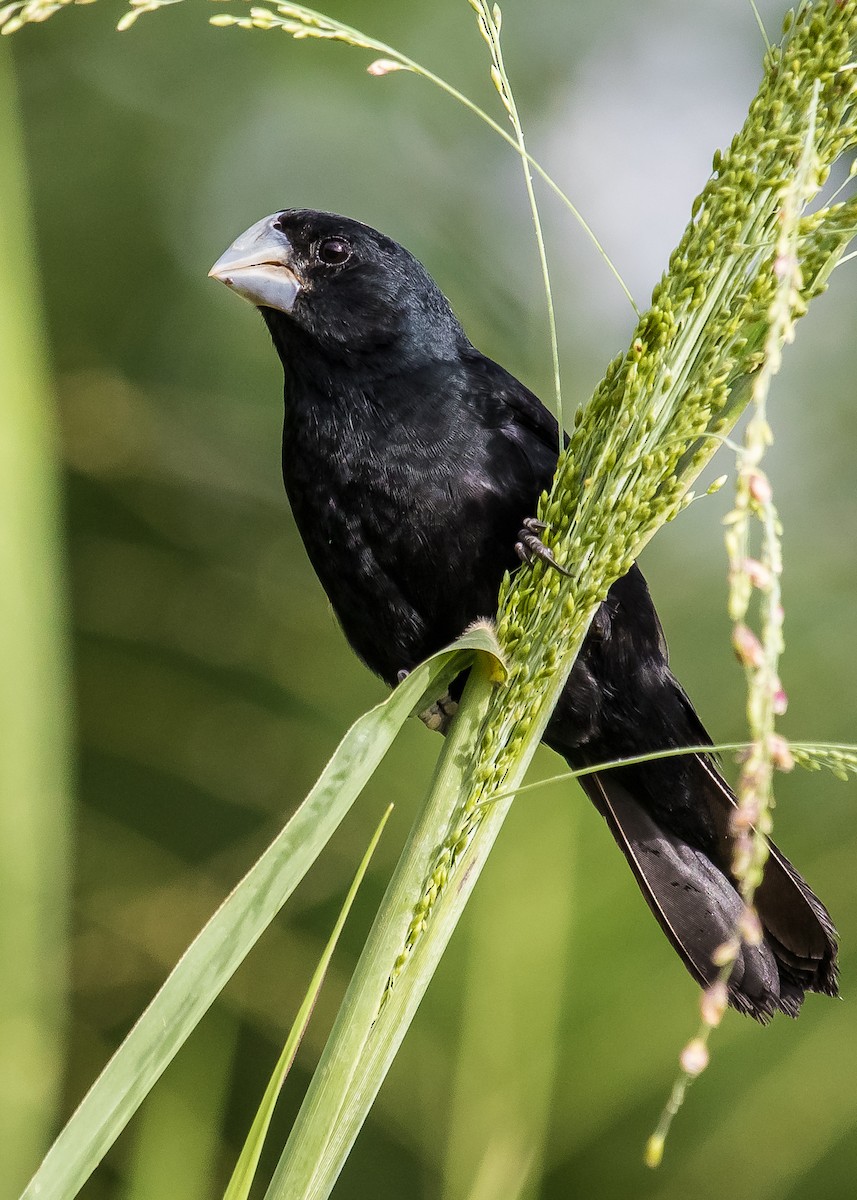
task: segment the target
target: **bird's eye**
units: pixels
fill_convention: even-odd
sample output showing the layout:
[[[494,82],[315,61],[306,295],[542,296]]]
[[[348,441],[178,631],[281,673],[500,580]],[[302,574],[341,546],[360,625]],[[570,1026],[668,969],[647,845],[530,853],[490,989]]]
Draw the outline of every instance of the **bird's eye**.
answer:
[[[320,242],[316,251],[318,259],[326,265],[333,266],[343,265],[351,256],[352,250],[348,242],[340,238],[327,238]]]

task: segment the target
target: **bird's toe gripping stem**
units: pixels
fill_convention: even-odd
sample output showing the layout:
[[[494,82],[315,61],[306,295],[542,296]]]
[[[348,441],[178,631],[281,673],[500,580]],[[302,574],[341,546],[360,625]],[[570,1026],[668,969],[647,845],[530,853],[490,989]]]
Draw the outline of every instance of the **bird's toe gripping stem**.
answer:
[[[515,545],[515,551],[521,561],[532,567],[537,559],[543,562],[565,576],[570,577],[571,573],[558,563],[553,553],[542,541],[539,535],[548,529],[547,524],[535,518],[526,518],[518,535],[518,540]]]
[[[448,690],[447,692],[428,708],[419,714],[420,720],[431,730],[446,734],[459,706],[457,702],[453,700]]]
[[[445,735],[459,707],[458,702],[454,700],[448,690],[426,709],[418,714],[420,719],[430,730],[440,732]],[[398,672],[397,679],[400,684],[409,675],[409,671],[403,669]]]

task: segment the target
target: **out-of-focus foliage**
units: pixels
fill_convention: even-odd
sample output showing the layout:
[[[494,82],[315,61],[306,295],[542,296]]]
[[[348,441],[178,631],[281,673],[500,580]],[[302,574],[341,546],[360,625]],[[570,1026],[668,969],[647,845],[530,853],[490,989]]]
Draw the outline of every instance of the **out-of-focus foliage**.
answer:
[[[68,641],[59,530],[60,471],[55,407],[50,389],[44,329],[40,316],[33,232],[7,216],[29,207],[17,105],[9,54],[0,49],[0,209],[0,257],[5,282],[0,292],[0,393],[3,397],[0,449],[0,732],[0,962],[5,963],[0,990],[0,1187],[29,1168],[50,1134],[61,1084],[68,934],[68,841],[70,806]]]
[[[347,649],[303,554],[279,484],[280,373],[258,317],[205,278],[209,266],[239,230],[277,207],[303,205],[345,212],[384,229],[422,257],[449,296],[475,342],[548,398],[551,376],[538,269],[515,156],[469,115],[413,77],[368,78],[358,51],[206,26],[210,10],[199,0],[145,18],[120,37],[106,1],[22,30],[12,40],[34,210],[1,216],[34,235],[41,267],[66,461],[66,548],[73,594],[79,801],[65,1114],[69,1112],[190,938],[305,793],[351,720],[383,692]],[[793,1200],[852,1195],[857,1133],[855,977],[855,791],[817,774],[781,779],[777,838],[829,904],[843,935],[843,1004],[811,998],[797,1025],[780,1019],[764,1031],[731,1013],[715,1041],[714,1065],[690,1095],[659,1174],[644,1173],[640,1151],[672,1079],[676,1053],[696,1021],[696,991],[656,928],[599,819],[570,785],[521,798],[337,1189],[343,1197],[687,1196],[718,1198],[729,1190]],[[579,204],[643,303],[681,231],[716,147],[732,137],[757,86],[762,45],[751,11],[738,0],[678,8],[667,0],[510,1],[504,6],[506,55],[531,147]],[[397,803],[275,1120],[275,1135],[289,1124],[437,751],[436,740],[414,722],[326,854],[149,1101],[169,1119],[142,1114],[83,1192],[94,1198],[213,1196],[221,1189],[364,846],[388,799]],[[803,324],[771,396],[777,441],[768,460],[786,533],[786,733],[855,741],[854,630],[857,421],[854,417],[854,264],[844,266]],[[720,519],[730,502],[725,495],[694,506],[652,544],[644,563],[672,644],[674,665],[717,739],[743,737],[742,678],[729,653]],[[567,402],[586,398],[634,319],[615,283],[563,210],[544,202],[557,297]],[[465,0],[419,5],[353,0],[335,13],[438,69],[487,106],[495,103],[481,43]],[[206,1177],[194,1184],[150,1162],[184,1161],[195,1146]],[[776,34],[782,9],[769,0],[761,12]],[[197,1133],[200,1094],[211,1122]]]

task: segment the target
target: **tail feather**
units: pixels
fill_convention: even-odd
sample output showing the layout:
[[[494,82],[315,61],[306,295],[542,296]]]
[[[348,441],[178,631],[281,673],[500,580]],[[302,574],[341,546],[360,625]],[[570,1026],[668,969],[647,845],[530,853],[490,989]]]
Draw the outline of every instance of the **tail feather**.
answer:
[[[756,890],[755,903],[768,940],[774,948],[781,970],[804,989],[832,996],[838,995],[837,932],[827,909],[775,843],[768,841],[769,856],[762,882]],[[737,806],[737,798],[717,771],[710,759],[700,756],[698,760],[705,771],[711,784],[708,791],[726,814]]]
[[[695,979],[704,987],[718,976],[711,955],[735,934],[745,907],[732,871],[731,817],[738,801],[719,773],[713,754],[689,754],[582,775],[580,782],[609,825],[657,921]],[[710,738],[686,693],[669,670],[665,639],[642,573],[635,567],[614,583],[599,611],[546,730],[545,741],[574,768],[638,756],[655,749],[710,744]],[[807,991],[837,995],[836,932],[827,910],[773,843],[755,902],[765,936],[758,946],[742,944],[728,984],[730,1004],[763,1022],[778,1011],[797,1016]]]
[[[728,817],[737,800],[710,760],[699,755],[699,802],[708,803],[723,851],[713,855],[689,844],[682,836],[664,828],[634,795],[632,771],[604,772],[580,778],[580,782],[605,819],[630,866],[652,912],[693,977],[704,987],[716,978],[718,970],[711,961],[716,949],[735,935],[743,910],[743,901],[729,872]],[[778,1011],[797,1016],[807,990],[837,995],[836,933],[827,910],[772,842],[764,878],[756,894],[756,903],[765,939],[756,947],[743,942],[728,984],[731,1005],[763,1022]]]

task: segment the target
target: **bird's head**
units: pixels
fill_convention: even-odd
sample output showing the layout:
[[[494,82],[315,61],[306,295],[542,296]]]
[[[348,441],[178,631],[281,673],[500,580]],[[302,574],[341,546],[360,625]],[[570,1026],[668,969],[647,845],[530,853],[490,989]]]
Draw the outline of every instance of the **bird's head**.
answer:
[[[394,350],[399,362],[419,363],[454,356],[464,337],[450,306],[422,265],[402,246],[372,228],[343,216],[306,210],[284,210],[258,221],[235,240],[209,273],[260,309],[288,372],[290,358],[323,358],[327,362],[353,363],[355,357],[377,356],[380,350]]]

